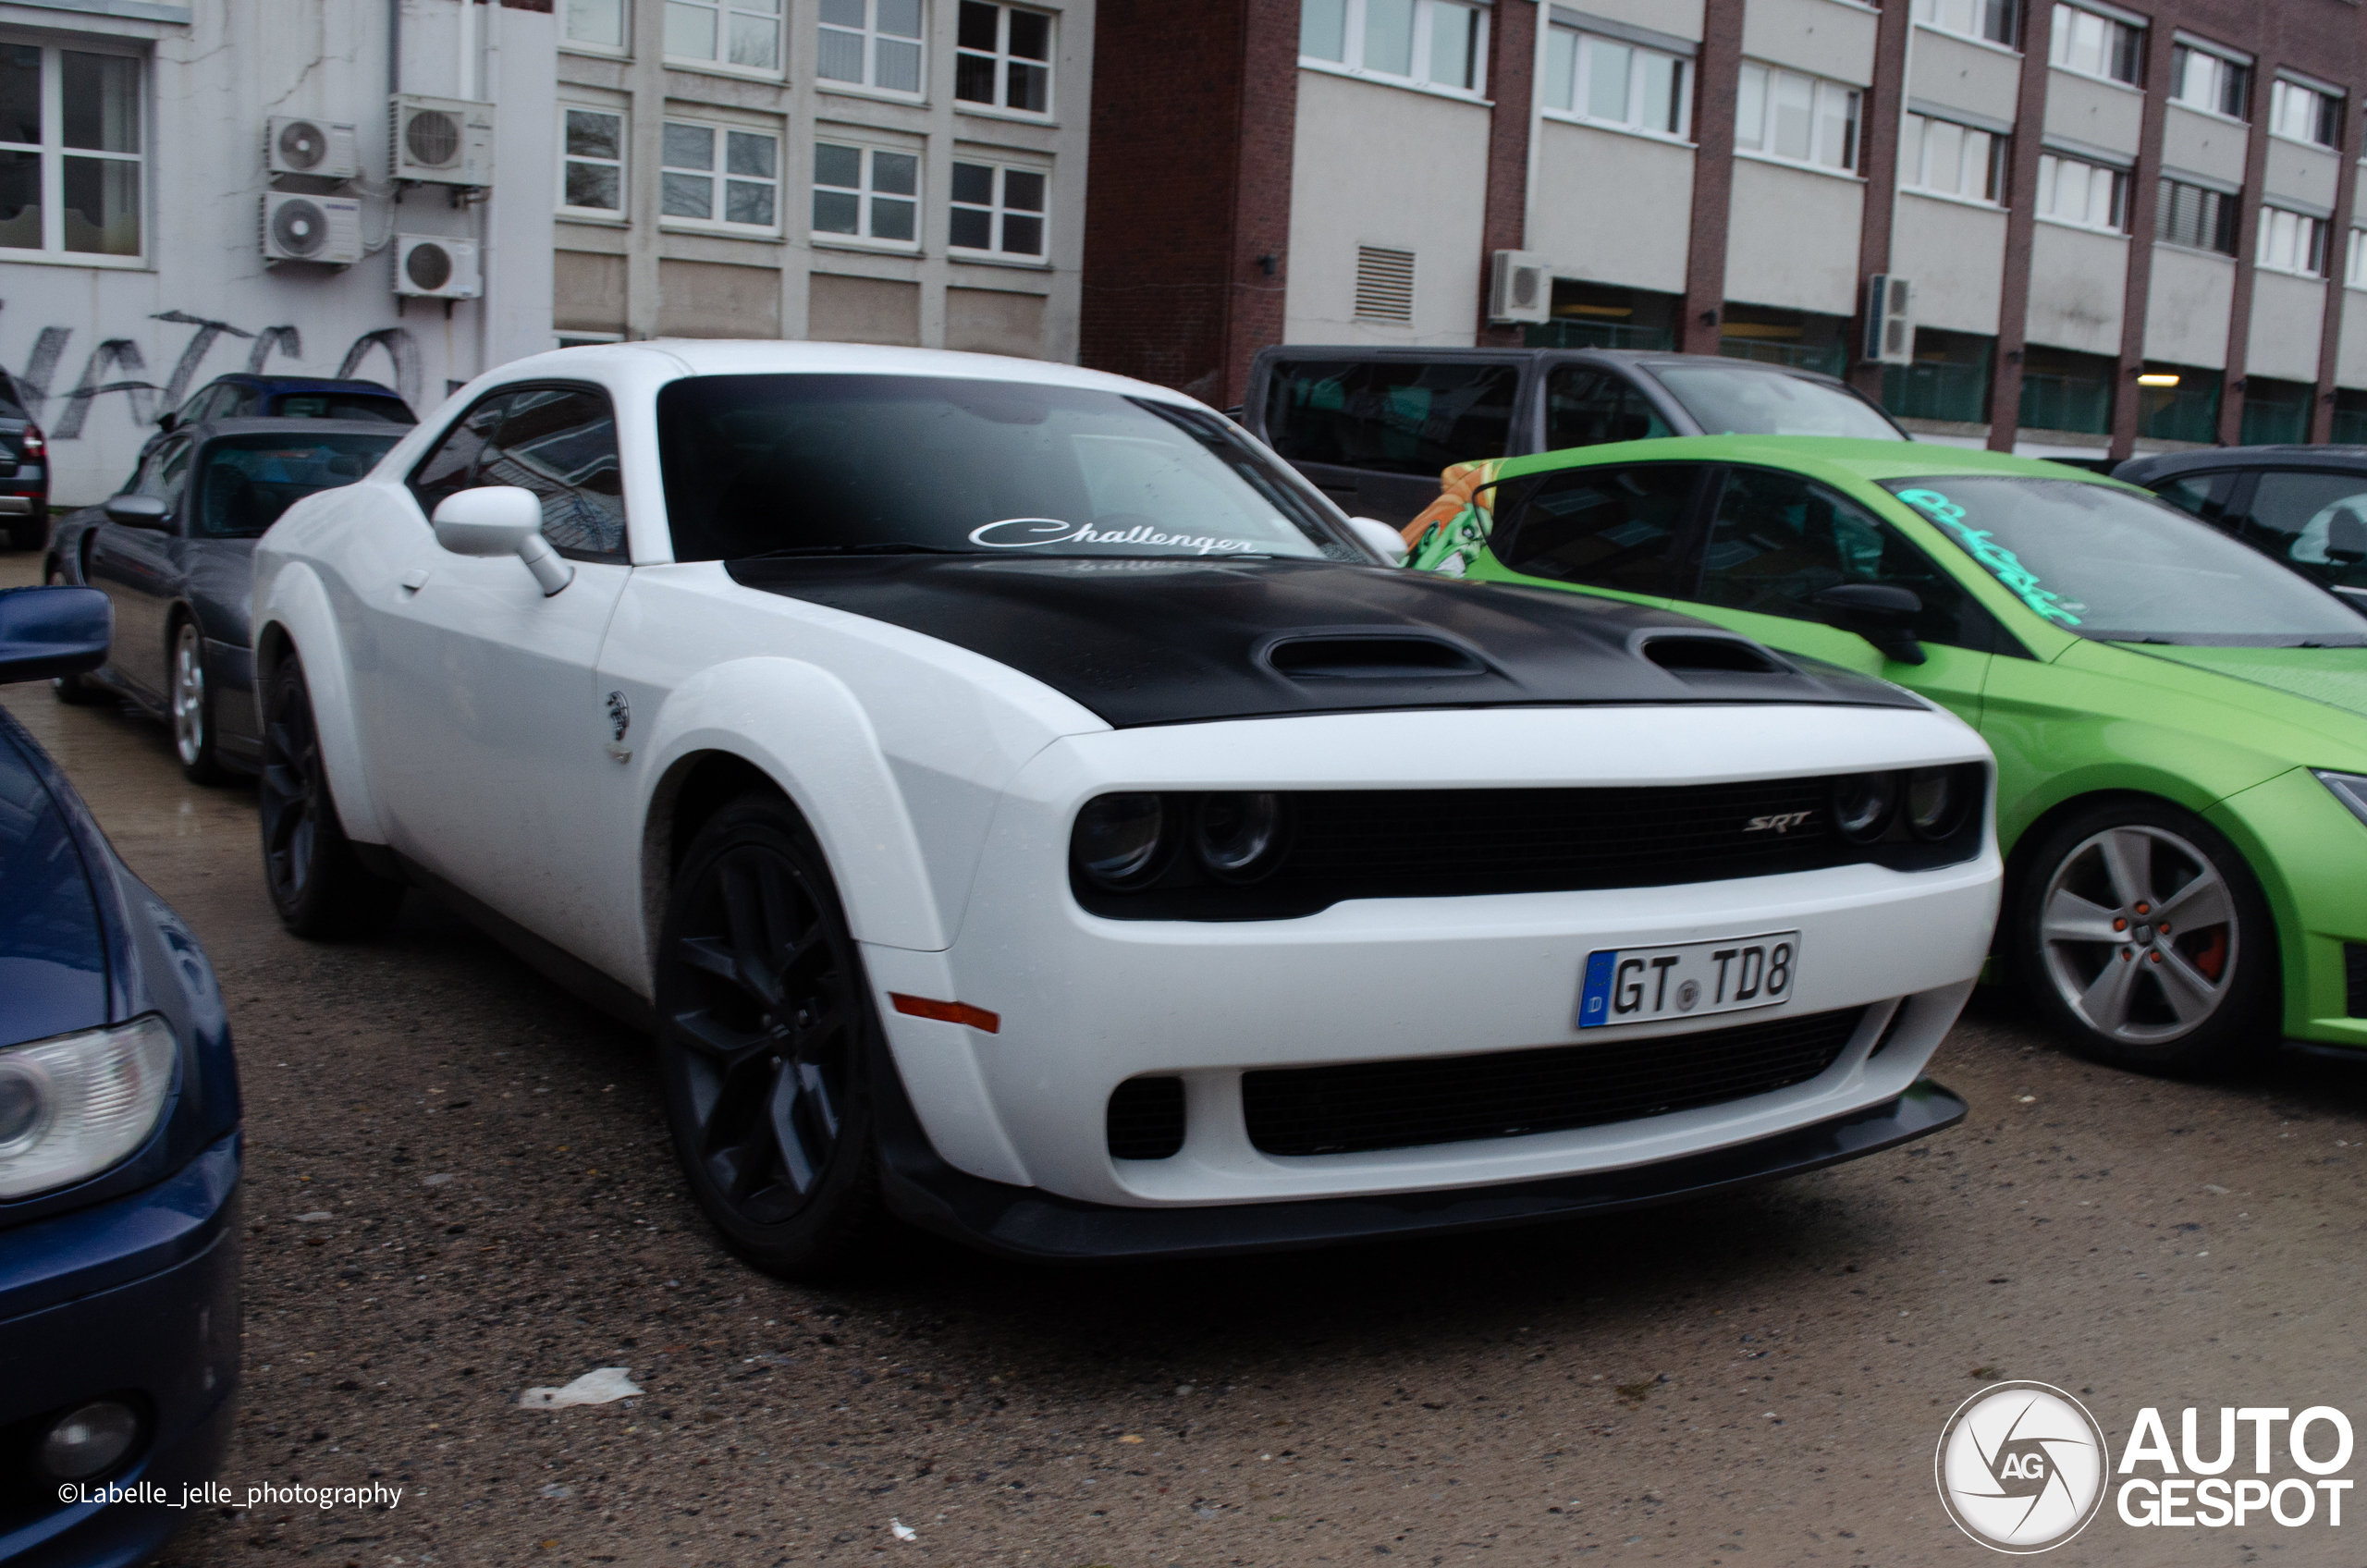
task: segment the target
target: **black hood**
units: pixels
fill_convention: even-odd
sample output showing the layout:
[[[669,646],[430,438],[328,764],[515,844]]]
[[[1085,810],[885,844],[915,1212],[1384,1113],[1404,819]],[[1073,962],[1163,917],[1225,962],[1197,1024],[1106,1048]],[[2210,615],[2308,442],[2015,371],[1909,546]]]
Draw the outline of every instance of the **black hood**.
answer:
[[[906,628],[988,656],[1055,688],[1117,728],[1254,717],[1379,709],[1624,704],[1793,703],[1921,707],[1898,689],[1825,667],[1809,670],[1735,634],[1689,618],[1591,596],[1327,561],[1212,559],[1009,559],[900,556],[752,559],[726,563],[736,582]]]

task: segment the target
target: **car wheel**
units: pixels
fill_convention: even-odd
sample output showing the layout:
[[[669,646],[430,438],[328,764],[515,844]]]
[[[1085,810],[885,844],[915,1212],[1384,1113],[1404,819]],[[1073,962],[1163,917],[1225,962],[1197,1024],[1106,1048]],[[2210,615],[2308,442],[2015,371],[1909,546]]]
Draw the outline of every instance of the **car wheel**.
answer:
[[[2258,884],[2230,842],[2199,818],[2165,803],[2140,800],[2101,804],[2055,826],[2029,855],[2016,892],[2013,925],[2016,965],[2036,1004],[2082,1055],[2112,1065],[2169,1074],[2197,1074],[2231,1066],[2274,1026],[2280,975],[2275,931]]]
[[[757,794],[723,809],[696,835],[674,879],[655,977],[660,1064],[674,1145],[698,1204],[735,1248],[759,1268],[785,1277],[813,1279],[838,1273],[861,1258],[888,1222],[880,1202],[868,1073],[879,1027],[863,968],[819,847],[793,811],[779,799]]]
[[[198,784],[213,784],[226,776],[217,753],[212,693],[206,668],[202,631],[193,620],[183,619],[177,628],[171,663],[169,712],[177,754],[186,778]]]
[[[259,809],[267,890],[282,924],[295,936],[312,937],[360,935],[382,928],[397,913],[405,886],[377,876],[362,865],[342,830],[320,752],[313,712],[300,660],[292,653],[271,673],[264,706]]]
[[[53,693],[59,703],[69,705],[94,705],[109,699],[109,694],[89,682],[85,675],[80,673],[52,678]],[[54,567],[45,575],[45,584],[52,586],[67,585],[64,574]]]

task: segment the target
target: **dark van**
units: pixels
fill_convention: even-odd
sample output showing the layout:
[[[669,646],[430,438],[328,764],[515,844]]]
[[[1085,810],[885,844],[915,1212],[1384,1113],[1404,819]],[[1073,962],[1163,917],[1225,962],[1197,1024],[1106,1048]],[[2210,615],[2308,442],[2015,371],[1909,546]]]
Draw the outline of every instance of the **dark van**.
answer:
[[[1722,357],[1625,350],[1512,349],[1445,349],[1288,345],[1261,349],[1254,363],[1242,420],[1245,425],[1351,513],[1402,526],[1437,497],[1441,470],[1459,462],[1648,437],[1729,433],[1840,435],[1909,440],[1882,410],[1839,379],[1806,370]]]

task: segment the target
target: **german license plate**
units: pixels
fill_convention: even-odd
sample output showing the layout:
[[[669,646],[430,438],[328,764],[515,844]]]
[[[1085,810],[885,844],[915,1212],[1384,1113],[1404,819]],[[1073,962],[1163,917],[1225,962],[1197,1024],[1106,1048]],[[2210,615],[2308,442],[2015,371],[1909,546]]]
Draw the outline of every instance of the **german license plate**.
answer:
[[[1576,1019],[1579,1029],[1716,1014],[1778,1005],[1788,1001],[1796,988],[1800,953],[1799,932],[1787,931],[1662,947],[1595,950],[1585,965]]]

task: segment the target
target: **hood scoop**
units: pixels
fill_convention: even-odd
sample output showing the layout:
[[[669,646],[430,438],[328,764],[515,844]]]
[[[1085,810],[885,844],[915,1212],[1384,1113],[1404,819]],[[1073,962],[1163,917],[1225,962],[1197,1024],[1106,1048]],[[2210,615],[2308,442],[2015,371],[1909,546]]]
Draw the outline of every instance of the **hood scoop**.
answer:
[[[1420,680],[1486,675],[1490,668],[1475,651],[1446,638],[1388,628],[1300,633],[1269,640],[1259,651],[1260,661],[1279,675],[1299,681],[1350,680]]]
[[[1638,652],[1650,662],[1678,676],[1741,674],[1796,675],[1795,668],[1779,661],[1769,650],[1742,637],[1706,632],[1648,632],[1634,640]]]

